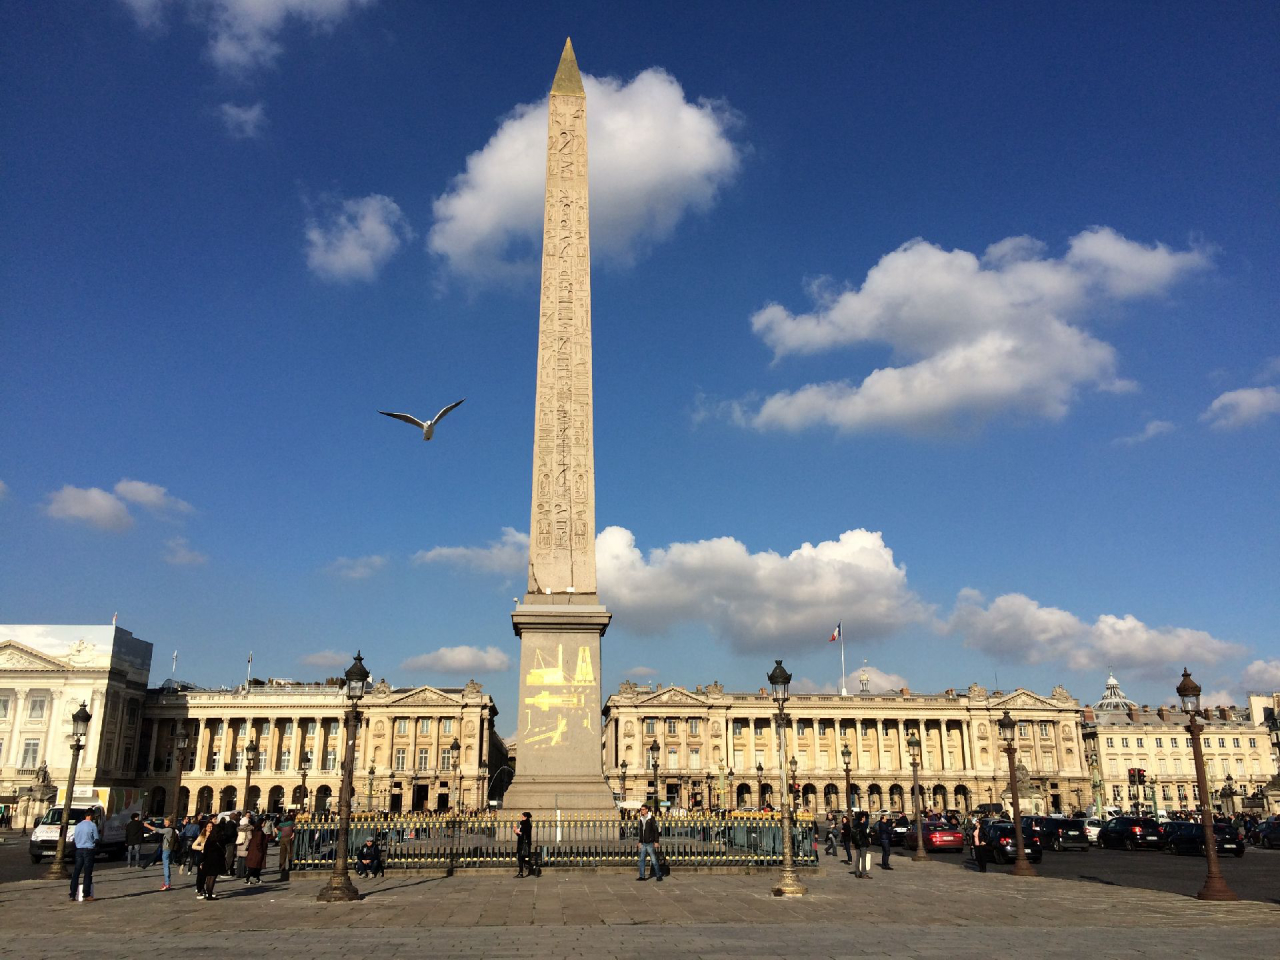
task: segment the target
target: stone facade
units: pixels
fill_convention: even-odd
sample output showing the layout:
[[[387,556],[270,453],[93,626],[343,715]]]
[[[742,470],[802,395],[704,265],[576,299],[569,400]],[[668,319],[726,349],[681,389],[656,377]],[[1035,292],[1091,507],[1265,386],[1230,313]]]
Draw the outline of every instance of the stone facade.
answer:
[[[1079,724],[1081,705],[1060,686],[1047,697],[1023,689],[991,692],[975,684],[964,690],[922,695],[905,689],[872,693],[864,677],[860,694],[794,694],[786,708],[793,724],[787,739],[788,756],[796,757],[802,804],[813,812],[844,806],[845,775],[841,751],[847,742],[852,754],[849,778],[854,808],[910,810],[912,775],[906,739],[915,731],[923,744],[920,783],[927,806],[968,811],[979,803],[1000,802],[1009,782],[1008,765],[995,723],[1007,708],[1018,722],[1017,760],[1025,766],[1045,812],[1069,811],[1089,803],[1089,782]],[[729,693],[718,682],[690,690],[676,686],[656,689],[626,682],[605,703],[604,767],[616,797],[633,802],[653,791],[646,771],[649,747],[656,739],[660,753],[660,794],[678,806],[740,809],[777,801],[781,791],[778,741],[774,721],[776,709],[767,692]],[[624,788],[621,761],[628,761]]]
[[[237,809],[245,806],[246,744],[255,743],[259,752],[249,776],[248,806],[255,809],[336,809],[346,742],[344,719],[347,702],[337,681],[313,684],[272,681],[216,690],[164,688],[148,691],[141,737],[138,782],[149,791],[149,810],[172,810],[175,788],[179,812]],[[507,750],[493,725],[498,708],[474,681],[461,688],[394,688],[381,680],[360,703],[360,725],[356,741],[353,810],[427,811],[484,808],[487,796],[500,797],[510,778],[496,773],[507,764]],[[309,759],[305,792],[299,760]],[[188,739],[185,751],[176,746],[180,737]],[[460,745],[456,755],[451,748],[455,739]]]
[[[41,816],[69,776],[71,717],[83,701],[92,717],[78,769],[78,783],[84,786],[109,787],[134,785],[152,646],[115,625],[0,625],[0,803],[12,812],[17,825]]]

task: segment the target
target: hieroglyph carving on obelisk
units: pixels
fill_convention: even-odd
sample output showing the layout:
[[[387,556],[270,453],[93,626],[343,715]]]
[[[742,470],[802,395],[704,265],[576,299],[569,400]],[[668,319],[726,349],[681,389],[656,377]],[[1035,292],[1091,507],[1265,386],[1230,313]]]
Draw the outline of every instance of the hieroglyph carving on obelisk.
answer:
[[[538,354],[528,593],[534,594],[596,594],[590,266],[586,111],[585,93],[571,44],[567,41],[550,93]]]

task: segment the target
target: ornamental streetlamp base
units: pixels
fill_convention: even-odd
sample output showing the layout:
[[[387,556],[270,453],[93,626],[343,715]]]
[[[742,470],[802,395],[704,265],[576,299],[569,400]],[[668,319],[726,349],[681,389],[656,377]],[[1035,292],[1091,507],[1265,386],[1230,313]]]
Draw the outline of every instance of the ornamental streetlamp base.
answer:
[[[1228,886],[1220,876],[1207,879],[1203,887],[1197,894],[1197,899],[1205,901],[1238,901],[1239,897]]]
[[[914,862],[929,862],[931,859],[924,850],[923,847],[918,847],[911,859]]]
[[[352,883],[349,876],[344,876],[338,877],[332,877],[328,883],[323,887],[317,896],[317,902],[346,902],[364,899]]]
[[[1035,877],[1039,876],[1029,861],[1022,859],[1015,859],[1012,870],[1012,875],[1024,877]]]
[[[67,868],[65,861],[58,858],[54,859],[45,875],[45,879],[50,880],[70,880],[70,872]]]
[[[774,886],[771,891],[772,895],[776,897],[789,897],[802,896],[808,893],[807,887],[800,883],[798,879],[794,877],[788,877],[784,875],[777,885]]]

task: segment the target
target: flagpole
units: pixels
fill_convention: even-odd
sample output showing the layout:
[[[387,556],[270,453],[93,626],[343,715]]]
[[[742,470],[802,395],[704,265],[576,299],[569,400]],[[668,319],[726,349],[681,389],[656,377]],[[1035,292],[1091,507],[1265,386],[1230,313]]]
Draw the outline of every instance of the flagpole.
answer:
[[[250,652],[248,658],[248,663],[246,675],[246,692],[248,692],[250,686],[252,666],[252,652]]]
[[[841,677],[840,692],[843,697],[848,695],[846,683],[845,654],[842,629],[840,633],[841,653]]]

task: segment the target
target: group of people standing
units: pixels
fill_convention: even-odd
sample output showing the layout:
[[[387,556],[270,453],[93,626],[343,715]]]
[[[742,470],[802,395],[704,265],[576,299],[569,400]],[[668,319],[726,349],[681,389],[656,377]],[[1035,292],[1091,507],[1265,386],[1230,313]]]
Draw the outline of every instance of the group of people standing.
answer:
[[[893,833],[893,823],[885,813],[873,824],[867,810],[843,814],[840,818],[838,830],[833,827],[828,829],[828,850],[833,853],[834,842],[838,831],[839,841],[845,852],[844,863],[855,866],[850,873],[858,879],[871,879],[870,870],[871,851],[873,844],[880,846],[882,851],[881,868],[889,870],[893,869],[889,862]]]

